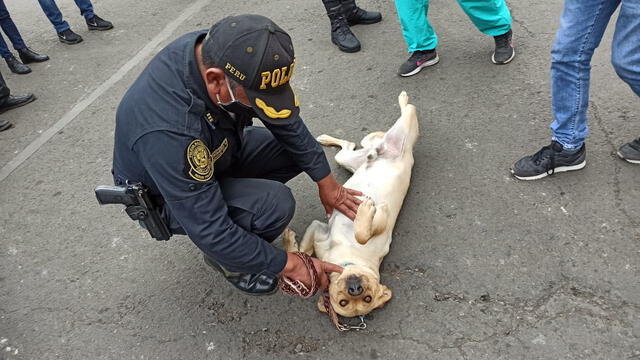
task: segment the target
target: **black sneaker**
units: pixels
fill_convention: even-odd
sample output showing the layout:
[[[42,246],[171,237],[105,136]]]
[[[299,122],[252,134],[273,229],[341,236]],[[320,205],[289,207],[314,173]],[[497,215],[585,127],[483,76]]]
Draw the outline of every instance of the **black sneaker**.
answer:
[[[68,29],[57,33],[58,35],[59,41],[66,44],[77,44],[83,41],[82,37],[74,32],[70,29]]]
[[[104,31],[109,30],[113,28],[113,24],[110,22],[103,19],[96,15],[95,15],[91,18],[86,20],[87,25],[89,30],[93,30]]]
[[[495,50],[493,54],[491,59],[494,64],[507,64],[513,59],[515,55],[515,51],[512,44],[512,30],[509,30],[507,33],[494,37],[495,45]]]
[[[435,49],[431,50],[422,50],[413,52],[409,59],[404,63],[400,67],[398,73],[401,76],[406,77],[414,75],[421,71],[422,68],[434,65],[439,62],[439,58],[436,50]]]
[[[632,141],[621,146],[618,150],[617,155],[622,159],[630,163],[636,164],[640,164],[640,138]]]
[[[262,295],[271,295],[278,291],[278,277],[261,273],[257,274],[237,273],[231,272],[225,269],[215,261],[203,253],[204,263],[222,274],[226,280],[239,290],[249,295],[253,295],[257,296]]]
[[[511,170],[512,175],[521,180],[535,180],[540,179],[558,172],[564,172],[583,169],[586,164],[586,149],[584,143],[579,150],[575,151],[564,150],[562,145],[556,141],[552,141],[550,145],[544,147],[536,153],[518,160],[513,166]]]

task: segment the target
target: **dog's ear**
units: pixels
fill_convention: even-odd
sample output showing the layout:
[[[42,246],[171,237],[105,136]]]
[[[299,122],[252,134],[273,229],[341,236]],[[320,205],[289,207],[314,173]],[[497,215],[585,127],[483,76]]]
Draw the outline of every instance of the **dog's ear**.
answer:
[[[384,285],[380,285],[380,291],[379,291],[375,308],[379,308],[384,306],[392,297],[392,292],[388,287]]]
[[[320,296],[318,297],[317,306],[319,311],[322,312],[327,312],[324,306],[323,297],[324,296]]]

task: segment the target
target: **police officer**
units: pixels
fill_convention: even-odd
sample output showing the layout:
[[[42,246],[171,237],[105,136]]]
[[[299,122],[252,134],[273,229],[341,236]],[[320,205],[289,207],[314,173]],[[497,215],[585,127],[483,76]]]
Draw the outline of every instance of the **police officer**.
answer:
[[[294,49],[289,35],[268,18],[256,14],[223,18],[209,29],[186,34],[168,45],[155,56],[126,93],[117,110],[113,166],[114,180],[117,186],[139,181],[148,187],[152,196],[162,207],[163,216],[172,234],[187,234],[204,254],[206,263],[221,271],[230,282],[240,290],[253,294],[266,294],[275,292],[279,274],[310,284],[310,275],[301,259],[271,245],[291,220],[296,207],[290,189],[283,184],[304,171],[317,183],[321,201],[328,215],[335,209],[354,219],[360,201],[355,197],[363,194],[341,186],[332,175],[324,153],[299,116],[299,103],[289,84],[294,68]],[[322,286],[328,283],[327,272],[341,272],[341,267],[313,258]],[[258,117],[266,127],[254,127],[251,120]]]

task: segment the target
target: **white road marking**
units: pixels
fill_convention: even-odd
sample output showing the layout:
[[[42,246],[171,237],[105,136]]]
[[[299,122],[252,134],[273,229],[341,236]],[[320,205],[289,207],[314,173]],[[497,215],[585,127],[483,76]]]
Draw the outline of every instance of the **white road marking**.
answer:
[[[0,181],[4,180],[15,170],[37,151],[47,142],[72,121],[89,106],[112,87],[120,80],[132,69],[153,53],[158,45],[164,41],[186,20],[201,10],[210,0],[199,0],[191,5],[176,18],[168,24],[149,42],[134,56],[121,67],[108,79],[94,90],[90,95],[79,102],[48,129],[42,132],[42,134],[32,142],[13,159],[0,169]]]

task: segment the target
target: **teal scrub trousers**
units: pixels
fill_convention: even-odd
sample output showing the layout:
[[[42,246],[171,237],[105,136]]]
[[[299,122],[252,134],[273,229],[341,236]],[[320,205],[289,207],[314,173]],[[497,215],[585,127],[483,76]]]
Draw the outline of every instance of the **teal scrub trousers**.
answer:
[[[429,4],[429,0],[395,0],[397,10],[403,33],[409,52],[435,49],[438,41],[434,30],[428,21],[427,16]],[[481,33],[491,36],[497,36],[507,33],[511,28],[512,22],[510,12],[504,0],[457,0],[464,11]]]

